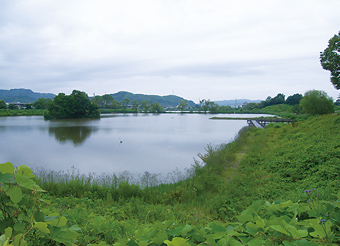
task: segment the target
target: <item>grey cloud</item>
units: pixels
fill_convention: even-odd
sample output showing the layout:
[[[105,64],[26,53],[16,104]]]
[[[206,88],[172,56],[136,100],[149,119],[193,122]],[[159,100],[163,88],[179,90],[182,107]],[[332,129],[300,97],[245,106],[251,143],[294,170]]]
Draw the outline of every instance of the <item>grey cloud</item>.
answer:
[[[262,98],[269,93],[275,96],[279,91],[287,94],[295,90],[299,91],[323,88],[334,97],[337,92],[330,85],[328,73],[322,70],[318,60],[318,53],[326,47],[328,39],[338,32],[340,20],[338,12],[338,0],[331,0],[327,2],[309,1],[264,0],[259,3],[250,0],[234,1],[171,1],[151,1],[147,3],[135,0],[94,2],[89,0],[59,1],[36,1],[12,0],[3,2],[0,11],[0,81],[2,89],[22,87],[56,93],[75,86],[89,93],[113,92],[120,89],[146,93],[161,94],[174,90],[187,98],[206,97],[198,93],[206,93],[210,99],[227,99],[236,95],[257,93],[254,99]],[[138,9],[130,9],[138,5]]]

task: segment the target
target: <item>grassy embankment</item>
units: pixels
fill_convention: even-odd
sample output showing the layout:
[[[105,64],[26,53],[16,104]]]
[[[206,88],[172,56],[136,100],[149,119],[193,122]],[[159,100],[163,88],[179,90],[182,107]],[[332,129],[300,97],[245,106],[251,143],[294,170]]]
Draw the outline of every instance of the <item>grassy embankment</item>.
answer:
[[[0,116],[28,116],[39,115],[43,115],[43,114],[45,110],[41,109],[6,109],[0,109]]]
[[[70,224],[64,224],[77,232],[73,238],[77,244],[126,245],[303,245],[335,245],[339,243],[339,231],[340,219],[338,198],[340,169],[340,115],[328,115],[313,118],[293,124],[273,124],[263,129],[242,129],[237,140],[218,149],[207,147],[207,153],[200,155],[205,165],[196,164],[192,171],[192,176],[185,180],[171,184],[147,186],[155,181],[150,175],[143,180],[144,187],[130,183],[126,179],[123,183],[114,175],[94,178],[74,173],[64,174],[40,173],[37,178],[38,184],[48,192],[41,196],[52,203],[40,206],[45,215],[57,213]],[[37,231],[35,236],[38,243],[48,238],[48,233],[42,237]]]

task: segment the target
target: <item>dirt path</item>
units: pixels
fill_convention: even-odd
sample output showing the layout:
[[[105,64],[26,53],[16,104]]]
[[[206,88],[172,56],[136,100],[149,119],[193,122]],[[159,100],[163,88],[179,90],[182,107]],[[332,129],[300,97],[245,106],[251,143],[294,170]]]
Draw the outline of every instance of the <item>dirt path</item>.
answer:
[[[247,151],[249,148],[250,147],[246,146],[242,149],[242,151],[235,153],[236,159],[235,157],[235,161],[230,164],[233,164],[226,167],[224,173],[225,179],[227,182],[231,181],[236,174],[238,168],[240,163],[241,163],[242,159],[246,156]]]

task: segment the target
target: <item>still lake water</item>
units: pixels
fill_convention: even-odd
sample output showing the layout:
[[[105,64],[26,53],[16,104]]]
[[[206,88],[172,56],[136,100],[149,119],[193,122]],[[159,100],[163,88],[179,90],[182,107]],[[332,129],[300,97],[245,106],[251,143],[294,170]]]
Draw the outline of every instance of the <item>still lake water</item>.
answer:
[[[199,160],[197,153],[204,153],[208,144],[215,146],[229,142],[234,139],[240,129],[247,124],[246,120],[210,120],[211,116],[227,116],[225,115],[188,114],[162,114],[158,115],[148,114],[140,114],[136,115],[128,114],[116,114],[96,120],[65,120],[45,121],[42,116],[0,117],[0,163],[11,162],[16,166],[27,165],[33,169],[41,167],[48,170],[68,170],[73,166],[82,173],[119,173],[126,171],[137,174],[147,172],[164,174],[174,171],[175,169],[182,170],[189,168],[194,164],[194,158]],[[248,117],[252,115],[226,115],[230,117]]]

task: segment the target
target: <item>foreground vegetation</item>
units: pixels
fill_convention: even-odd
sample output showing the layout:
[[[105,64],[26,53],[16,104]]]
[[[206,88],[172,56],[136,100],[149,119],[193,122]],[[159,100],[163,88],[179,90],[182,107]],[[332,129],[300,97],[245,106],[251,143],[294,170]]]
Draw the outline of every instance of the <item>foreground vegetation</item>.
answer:
[[[293,124],[278,123],[269,125],[264,130],[243,128],[237,139],[230,144],[215,148],[208,146],[206,153],[200,155],[200,159],[187,174],[186,179],[178,178],[163,185],[156,175],[145,173],[141,180],[133,182],[130,176],[81,174],[74,170],[67,173],[42,171],[36,173],[34,178],[30,169],[24,166],[14,169],[12,163],[0,164],[1,199],[0,208],[0,245],[92,245],[338,245],[340,241],[340,199],[339,195],[340,155],[339,135],[340,115],[324,115]]]

